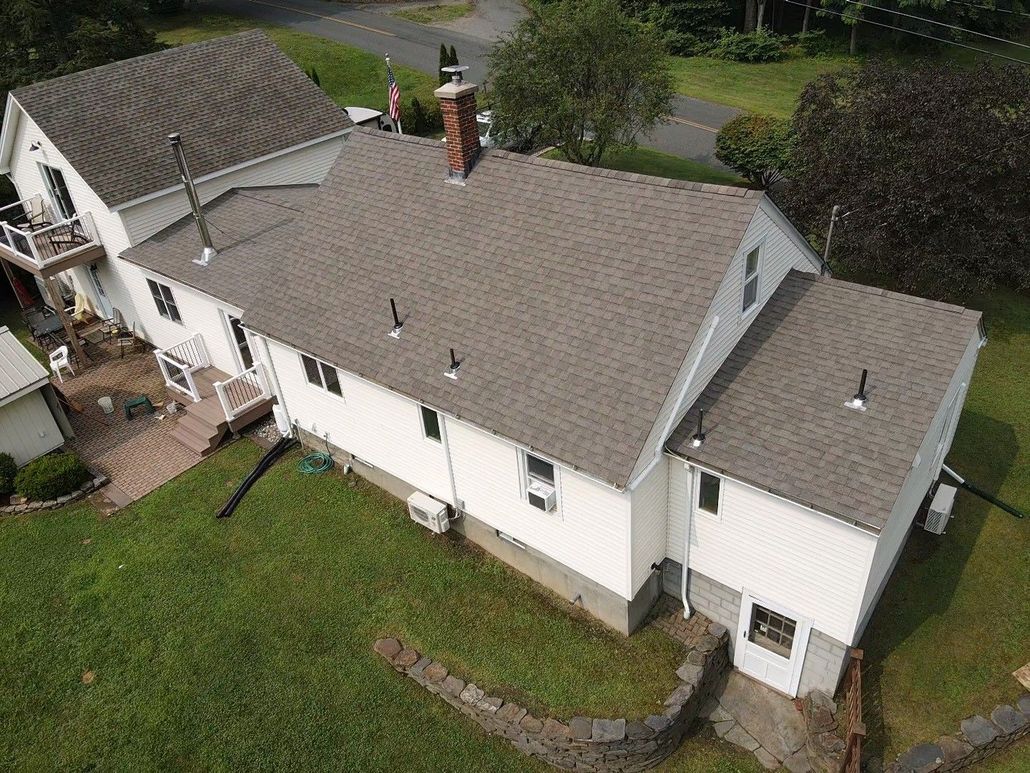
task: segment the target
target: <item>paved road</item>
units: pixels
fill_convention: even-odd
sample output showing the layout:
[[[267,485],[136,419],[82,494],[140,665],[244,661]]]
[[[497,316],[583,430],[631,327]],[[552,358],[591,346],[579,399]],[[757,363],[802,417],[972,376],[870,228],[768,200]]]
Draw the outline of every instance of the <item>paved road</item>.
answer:
[[[441,27],[428,27],[382,13],[324,0],[209,0],[207,5],[212,9],[272,22],[380,54],[389,53],[392,60],[430,74],[437,73],[439,44],[454,45],[462,63],[469,65],[468,80],[487,86],[487,54],[493,44],[491,40]],[[641,144],[674,154],[721,167],[714,157],[714,141],[717,130],[738,112],[734,109],[685,97],[674,99],[674,114],[668,124],[657,127],[652,136],[641,139]],[[477,26],[477,33],[492,34],[493,28],[486,32]]]

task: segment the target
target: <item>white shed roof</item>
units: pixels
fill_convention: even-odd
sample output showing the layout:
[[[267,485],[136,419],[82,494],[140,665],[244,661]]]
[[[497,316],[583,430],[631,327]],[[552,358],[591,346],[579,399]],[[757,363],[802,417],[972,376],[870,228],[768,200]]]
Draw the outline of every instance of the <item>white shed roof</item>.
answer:
[[[0,330],[0,405],[5,404],[46,382],[49,377],[46,370],[17,339],[7,326],[2,326]]]

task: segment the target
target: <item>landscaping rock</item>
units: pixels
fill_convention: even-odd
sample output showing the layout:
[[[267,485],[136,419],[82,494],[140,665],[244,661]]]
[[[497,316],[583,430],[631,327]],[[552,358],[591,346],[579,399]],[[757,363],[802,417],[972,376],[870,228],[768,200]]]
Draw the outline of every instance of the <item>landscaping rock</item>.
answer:
[[[434,662],[425,668],[423,675],[427,682],[436,684],[444,681],[448,674],[448,669],[438,662]]]
[[[644,723],[639,721],[632,721],[626,723],[625,733],[627,738],[633,740],[639,740],[651,737],[654,733],[653,729],[648,726]]]
[[[501,698],[492,696],[486,696],[475,704],[476,708],[477,708],[488,713],[495,713],[500,709],[503,704],[503,700]]]
[[[718,647],[719,643],[718,639],[710,634],[706,634],[700,638],[696,646],[696,649],[704,653],[708,653],[713,651]]]
[[[735,718],[758,743],[779,759],[786,759],[803,746],[808,736],[804,719],[791,702],[761,685],[736,672],[731,672],[719,699],[724,709]]]
[[[709,696],[704,702],[699,710],[698,715],[701,718],[709,719],[715,710],[719,708],[718,700],[713,696]]]
[[[451,675],[447,675],[442,681],[441,688],[444,692],[454,697],[459,697],[465,687],[465,682]]]
[[[736,724],[735,720],[732,719],[714,723],[713,727],[718,737],[723,738]]]
[[[732,715],[727,712],[723,707],[716,702],[716,707],[709,714],[708,719],[713,723],[728,721],[735,721]]]
[[[677,669],[676,674],[682,681],[692,684],[696,684],[700,679],[704,669],[701,666],[686,662]]]
[[[526,716],[527,711],[517,704],[509,702],[503,705],[497,712],[497,718],[502,721],[513,724],[519,723]]]
[[[592,720],[586,717],[576,716],[571,719],[569,723],[570,732],[573,739],[582,740],[590,740],[592,733]]]
[[[522,729],[527,732],[536,734],[541,732],[543,728],[543,723],[538,719],[528,714],[522,718],[519,724]]]
[[[687,656],[687,663],[701,666],[705,665],[707,658],[706,654],[700,650],[694,649]]]
[[[421,657],[409,670],[409,674],[418,677],[422,676],[427,668],[432,662],[431,658],[425,657]]]
[[[898,768],[906,773],[929,773],[939,768],[944,763],[944,751],[936,744],[923,743],[913,747],[899,757],[898,762]]]
[[[1021,712],[1008,705],[998,705],[991,714],[991,720],[1006,734],[1014,733],[1022,728],[1030,722]]]
[[[760,744],[739,725],[732,728],[725,734],[724,739],[749,751],[754,751],[760,747]]]
[[[475,704],[485,697],[484,691],[480,689],[473,683],[470,683],[461,690],[459,696],[462,701],[468,704]]]
[[[644,720],[644,724],[648,727],[657,732],[660,732],[666,729],[672,724],[672,720],[668,717],[663,715],[650,715]]]
[[[1017,702],[1017,706],[1022,713],[1030,718],[1030,692],[1020,697]]]
[[[979,715],[975,715],[963,720],[960,724],[961,731],[965,737],[973,746],[978,748],[986,745],[995,739],[1000,733],[999,729],[990,721]]]
[[[727,629],[724,625],[714,622],[708,626],[708,633],[718,639],[720,639],[727,634]]]
[[[411,648],[404,648],[394,656],[393,661],[394,665],[406,669],[416,664],[421,657],[419,652]]]
[[[626,735],[626,719],[594,719],[592,729],[592,740],[599,742],[609,742],[620,741],[624,739]]]
[[[808,724],[809,732],[816,733],[826,732],[834,729],[838,726],[833,715],[826,706],[818,706],[813,708]]]
[[[777,759],[765,749],[761,747],[754,751],[755,756],[765,769],[770,770],[777,770],[780,766],[780,761]]]
[[[692,684],[682,683],[671,693],[665,701],[664,705],[669,706],[681,706],[688,702],[694,693],[694,687]]]
[[[388,660],[392,660],[402,649],[402,646],[398,640],[394,638],[377,639],[372,648],[375,652]]]
[[[969,755],[973,751],[973,747],[969,744],[953,736],[947,735],[941,737],[937,740],[937,744],[941,749],[943,753],[945,762],[949,764],[960,761]]]
[[[566,738],[570,737],[570,731],[568,726],[552,718],[548,718],[544,720],[541,731],[541,735],[546,738]]]
[[[791,773],[812,773],[813,769],[805,749],[801,749],[783,761],[783,767]]]
[[[837,711],[837,705],[832,699],[832,697],[819,690],[814,690],[808,695],[808,700],[813,710],[820,708],[825,708],[831,715],[836,715]]]

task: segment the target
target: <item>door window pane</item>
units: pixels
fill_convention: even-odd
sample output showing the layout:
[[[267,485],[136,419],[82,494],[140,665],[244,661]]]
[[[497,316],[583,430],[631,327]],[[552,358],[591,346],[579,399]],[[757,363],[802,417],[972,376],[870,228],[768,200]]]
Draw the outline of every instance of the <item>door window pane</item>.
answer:
[[[754,604],[752,608],[752,616],[748,634],[748,640],[784,658],[790,658],[796,630],[796,621],[788,617],[758,605]]]

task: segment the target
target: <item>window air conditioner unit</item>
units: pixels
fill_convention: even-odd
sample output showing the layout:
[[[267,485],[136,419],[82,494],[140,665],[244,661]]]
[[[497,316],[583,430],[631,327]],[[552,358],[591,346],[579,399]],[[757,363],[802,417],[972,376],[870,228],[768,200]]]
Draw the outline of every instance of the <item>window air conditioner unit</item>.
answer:
[[[924,524],[924,530],[939,535],[944,533],[951,515],[957,491],[955,487],[942,484],[938,487],[928,510]]]
[[[407,500],[409,515],[411,519],[436,533],[442,533],[449,530],[449,521],[447,505],[417,490]]]
[[[546,483],[534,479],[530,479],[527,489],[528,502],[533,506],[548,513],[556,508],[556,493],[554,487]]]

